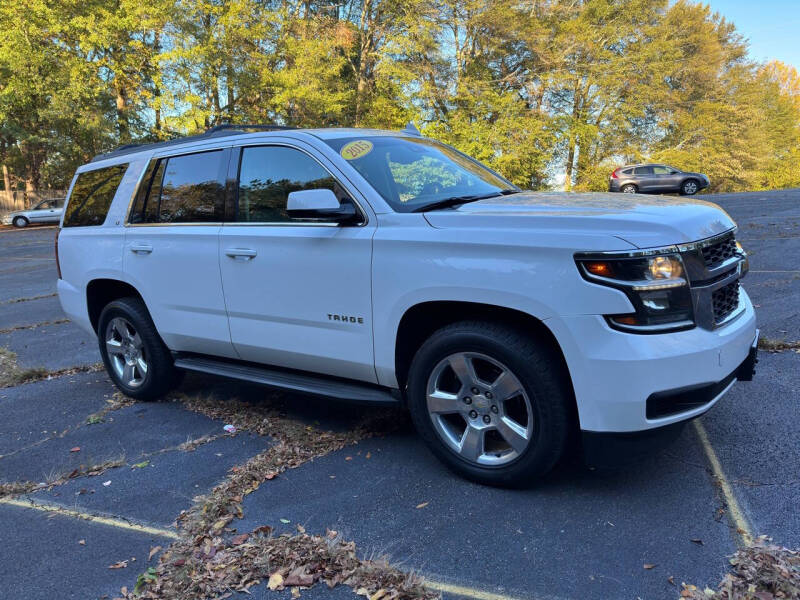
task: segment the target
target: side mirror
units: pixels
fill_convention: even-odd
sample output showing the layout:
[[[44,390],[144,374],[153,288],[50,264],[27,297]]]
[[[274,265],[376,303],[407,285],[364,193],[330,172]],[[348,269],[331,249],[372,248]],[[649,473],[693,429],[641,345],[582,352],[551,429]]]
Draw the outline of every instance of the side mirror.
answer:
[[[340,203],[333,191],[326,189],[310,189],[290,192],[287,199],[287,213],[291,218],[302,219],[312,219],[340,223],[350,223],[358,221],[358,214],[352,202]]]

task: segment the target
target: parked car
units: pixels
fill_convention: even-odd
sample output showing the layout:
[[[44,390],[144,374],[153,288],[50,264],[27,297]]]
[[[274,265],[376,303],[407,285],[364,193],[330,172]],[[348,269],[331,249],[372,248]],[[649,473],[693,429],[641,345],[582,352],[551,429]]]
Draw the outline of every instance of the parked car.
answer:
[[[609,191],[613,192],[634,193],[656,193],[675,192],[685,195],[692,195],[710,185],[710,179],[702,173],[684,172],[671,166],[659,164],[639,164],[621,167],[614,170],[610,176]]]
[[[752,378],[758,337],[753,306],[739,282],[748,267],[730,216],[711,203],[610,194],[555,194],[523,191],[498,174],[455,149],[410,131],[394,132],[356,129],[244,130],[217,129],[177,141],[123,149],[100,156],[77,170],[56,242],[59,298],[66,315],[97,337],[104,364],[117,388],[136,399],[153,400],[169,392],[181,370],[198,371],[336,399],[407,407],[422,438],[442,461],[460,474],[486,484],[517,485],[550,471],[580,430],[585,455],[595,465],[614,449],[630,454],[636,446],[673,437],[687,421],[708,411],[736,382]]]
[[[21,228],[33,223],[59,223],[63,214],[64,198],[41,201],[28,210],[14,211],[6,215],[3,219],[3,224],[15,226]]]

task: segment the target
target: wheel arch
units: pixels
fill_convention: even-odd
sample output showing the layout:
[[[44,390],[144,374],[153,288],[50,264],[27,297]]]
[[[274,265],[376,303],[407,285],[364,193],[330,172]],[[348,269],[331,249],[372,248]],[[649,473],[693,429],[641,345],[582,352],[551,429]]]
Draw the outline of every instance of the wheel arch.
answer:
[[[109,303],[120,298],[133,296],[138,298],[145,302],[141,295],[135,287],[128,283],[120,280],[107,278],[100,278],[89,281],[86,287],[86,300],[90,323],[95,332],[97,332],[99,320],[104,307]]]
[[[395,338],[395,372],[398,384],[401,390],[405,387],[409,368],[415,352],[429,336],[442,327],[458,321],[477,320],[507,324],[524,331],[547,345],[556,353],[556,357],[563,367],[572,387],[568,366],[561,346],[553,333],[541,319],[521,310],[490,304],[462,301],[435,300],[422,302],[409,307],[405,312],[399,322]]]

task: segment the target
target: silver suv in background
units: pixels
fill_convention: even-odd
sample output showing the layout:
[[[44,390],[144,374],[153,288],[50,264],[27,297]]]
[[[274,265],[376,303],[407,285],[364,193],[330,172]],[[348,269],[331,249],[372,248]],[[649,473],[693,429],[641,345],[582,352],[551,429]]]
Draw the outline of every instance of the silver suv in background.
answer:
[[[710,185],[710,180],[705,174],[690,172],[684,172],[671,166],[659,164],[638,164],[617,168],[610,175],[609,192],[638,193],[660,193],[677,192],[683,195],[692,195]]]
[[[20,228],[25,227],[32,223],[59,223],[63,214],[64,198],[45,200],[41,201],[28,210],[14,211],[4,216],[2,222],[5,225],[13,225]]]

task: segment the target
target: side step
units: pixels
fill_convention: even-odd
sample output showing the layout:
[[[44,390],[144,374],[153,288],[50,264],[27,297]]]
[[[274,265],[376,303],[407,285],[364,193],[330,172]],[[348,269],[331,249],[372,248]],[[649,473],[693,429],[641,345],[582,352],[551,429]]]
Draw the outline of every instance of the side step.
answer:
[[[277,388],[353,402],[388,404],[396,405],[400,402],[388,389],[368,384],[287,371],[261,366],[230,362],[206,357],[180,356],[175,357],[174,365],[179,368],[241,380]]]

